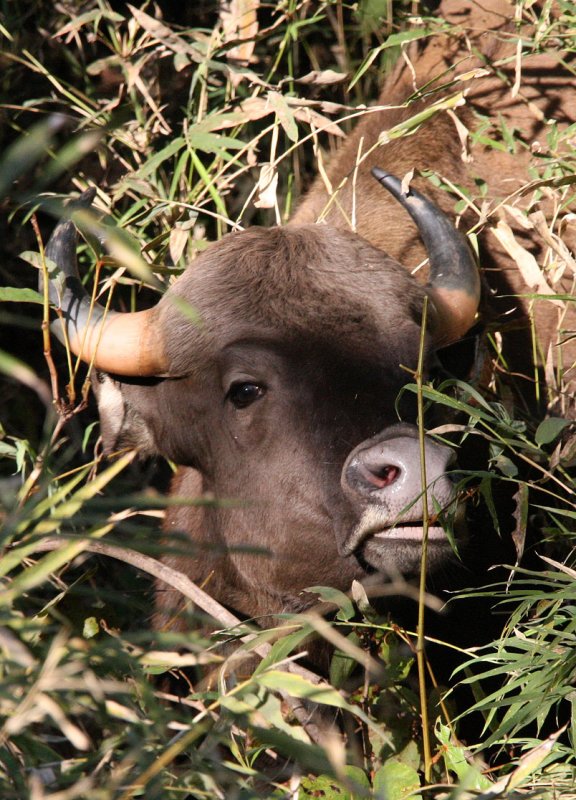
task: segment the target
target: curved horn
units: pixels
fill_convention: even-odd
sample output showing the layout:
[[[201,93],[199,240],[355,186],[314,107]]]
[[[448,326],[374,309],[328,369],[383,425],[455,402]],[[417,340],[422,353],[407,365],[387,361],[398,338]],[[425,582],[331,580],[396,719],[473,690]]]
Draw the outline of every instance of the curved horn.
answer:
[[[410,214],[416,224],[428,254],[430,267],[430,277],[427,290],[438,312],[439,326],[434,337],[438,344],[445,345],[460,339],[474,323],[480,299],[480,279],[476,261],[465,236],[455,228],[447,216],[433,203],[414,189],[404,193],[400,179],[375,166],[371,174],[390,192]]]
[[[48,263],[49,275],[49,298],[51,303],[61,310],[61,319],[52,322],[51,330],[63,345],[68,342],[73,353],[101,370],[119,375],[137,377],[165,375],[168,370],[167,359],[163,351],[158,331],[154,329],[155,309],[132,313],[124,313],[108,310],[93,302],[81,283],[78,272],[76,252],[77,244],[77,229],[70,219],[59,222],[48,242],[45,254],[47,259],[58,268],[55,272]],[[95,189],[89,189],[83,193],[79,199],[70,204],[68,208],[89,207],[95,195]],[[43,273],[40,278],[40,291],[43,292]]]

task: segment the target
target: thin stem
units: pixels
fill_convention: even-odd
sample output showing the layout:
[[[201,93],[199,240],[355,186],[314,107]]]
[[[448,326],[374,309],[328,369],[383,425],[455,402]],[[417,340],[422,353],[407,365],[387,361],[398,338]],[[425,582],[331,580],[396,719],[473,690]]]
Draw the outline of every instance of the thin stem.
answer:
[[[41,328],[43,341],[43,354],[48,367],[51,382],[53,401],[58,409],[60,405],[58,381],[58,376],[52,356],[50,336],[50,314],[49,291],[49,284],[48,271],[45,256],[45,251],[43,242],[36,215],[33,214],[31,220],[32,227],[35,234],[40,255],[41,268],[43,272],[43,316]]]
[[[416,651],[418,670],[418,677],[421,713],[424,762],[424,773],[426,782],[430,782],[432,763],[426,684],[425,631],[425,604],[428,546],[428,533],[429,525],[427,483],[425,453],[424,405],[423,388],[423,373],[424,351],[427,311],[427,296],[424,301],[418,363],[415,378],[417,389],[417,403],[422,495],[422,526],[423,530],[419,595]]]

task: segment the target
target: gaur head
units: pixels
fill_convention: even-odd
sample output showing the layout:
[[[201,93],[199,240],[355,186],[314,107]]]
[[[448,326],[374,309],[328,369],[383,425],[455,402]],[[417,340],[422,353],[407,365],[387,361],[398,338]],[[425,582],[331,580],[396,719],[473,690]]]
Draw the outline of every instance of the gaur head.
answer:
[[[347,589],[351,580],[372,573],[416,572],[420,562],[423,514],[420,447],[412,402],[407,393],[397,402],[403,386],[412,380],[423,341],[425,368],[436,349],[461,337],[472,325],[478,305],[479,283],[477,268],[466,241],[440,210],[417,192],[404,193],[397,178],[376,169],[376,177],[404,205],[417,224],[430,261],[430,283],[423,288],[400,264],[355,234],[320,224],[253,229],[227,235],[193,262],[152,309],[135,313],[107,312],[91,303],[77,276],[75,227],[69,219],[58,224],[46,252],[58,268],[50,289],[52,302],[62,309],[63,322],[53,323],[54,333],[97,370],[96,386],[104,440],[109,451],[122,446],[139,447],[144,455],[159,454],[195,471],[195,485],[221,499],[236,501],[211,508],[203,514],[201,539],[218,547],[226,580],[214,583],[221,600],[251,614],[250,593],[256,590],[268,598],[270,611],[288,606],[305,586],[327,584]],[[431,563],[439,563],[451,552],[447,537],[435,518],[455,500],[448,472],[453,451],[427,437],[425,445]],[[267,549],[268,558],[241,550],[241,545]],[[426,300],[426,331],[421,330]],[[180,528],[188,526],[180,511]]]

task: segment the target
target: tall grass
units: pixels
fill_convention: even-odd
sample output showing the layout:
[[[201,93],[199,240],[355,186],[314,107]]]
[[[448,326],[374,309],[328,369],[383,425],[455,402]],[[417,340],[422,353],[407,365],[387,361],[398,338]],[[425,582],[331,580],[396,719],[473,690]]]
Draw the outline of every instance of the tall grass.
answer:
[[[3,204],[2,323],[8,336],[0,354],[0,371],[6,379],[1,405],[0,488],[3,557],[0,563],[0,795],[8,800],[26,797],[66,799],[312,797],[464,797],[525,796],[574,797],[574,570],[564,561],[573,548],[576,514],[574,427],[560,416],[540,422],[517,418],[514,409],[460,382],[409,387],[424,403],[440,404],[457,414],[458,423],[436,433],[485,442],[490,469],[464,476],[461,488],[482,501],[498,525],[498,487],[511,487],[515,504],[513,537],[520,554],[529,519],[538,514],[544,537],[542,570],[516,569],[513,582],[484,589],[499,598],[509,620],[501,640],[463,654],[458,678],[474,690],[473,707],[456,707],[428,677],[431,744],[423,750],[422,711],[414,682],[414,634],[378,612],[360,585],[349,595],[318,587],[323,606],[301,615],[287,615],[267,630],[239,620],[157,560],[168,466],[157,471],[127,455],[109,463],[102,459],[85,370],[49,344],[46,300],[36,292],[36,271],[49,230],[69,193],[95,184],[107,250],[92,235],[80,251],[83,271],[124,309],[148,303],[214,239],[233,228],[286,221],[298,197],[357,113],[351,105],[375,97],[380,74],[396,59],[402,42],[444,24],[418,4],[365,1],[352,10],[339,2],[272,4],[247,17],[248,40],[238,38],[238,19],[207,5],[181,9],[178,22],[162,21],[149,4],[141,8],[90,0],[80,6],[40,2],[5,4],[1,20],[4,139],[0,170],[0,197]],[[178,589],[188,601],[188,632],[151,630],[153,580]],[[543,190],[553,193],[559,208],[570,202],[574,167],[552,125]],[[576,8],[563,2],[561,21],[552,23],[544,8],[535,39],[525,49],[571,47]],[[336,647],[328,683],[302,666],[299,650],[311,635],[324,637]],[[459,719],[472,712],[482,715],[485,725],[477,741],[458,741]],[[322,722],[337,715],[347,719],[348,739]],[[365,669],[365,678],[347,690],[351,669]],[[197,668],[212,679],[191,684]],[[411,592],[411,587],[392,585],[391,593]],[[321,709],[311,716],[308,701]]]

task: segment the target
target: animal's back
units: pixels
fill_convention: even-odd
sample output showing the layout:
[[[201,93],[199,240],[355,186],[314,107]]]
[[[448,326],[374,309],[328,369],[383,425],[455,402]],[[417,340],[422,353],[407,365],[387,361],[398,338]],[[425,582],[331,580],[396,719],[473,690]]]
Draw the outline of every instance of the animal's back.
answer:
[[[576,263],[569,253],[576,243],[576,222],[563,208],[562,243],[554,229],[558,213],[539,186],[524,188],[547,169],[548,139],[554,125],[564,131],[576,121],[576,95],[573,78],[558,58],[538,53],[523,58],[521,64],[516,58],[518,35],[515,24],[515,5],[504,0],[490,0],[486,3],[443,0],[438,13],[457,28],[448,35],[433,35],[424,45],[414,44],[384,83],[378,103],[384,110],[369,111],[328,165],[327,174],[334,196],[330,196],[324,179],[319,176],[291,220],[295,224],[320,219],[338,227],[354,226],[357,232],[412,270],[426,257],[414,225],[394,202],[381,194],[369,171],[375,164],[402,176],[415,169],[412,185],[429,195],[446,212],[453,215],[455,206],[468,193],[470,200],[459,225],[478,232],[484,280],[489,288],[486,316],[490,326],[502,336],[502,351],[511,371],[527,377],[516,394],[518,400],[533,393],[536,370],[547,373],[550,408],[557,414],[575,414],[576,381],[576,309],[573,301],[562,299],[574,294]],[[458,92],[463,92],[463,102],[425,119],[407,135],[386,141],[386,133],[422,113],[434,102],[441,106]],[[440,190],[418,172],[433,172],[445,185]],[[562,382],[555,390],[551,364],[563,369]],[[516,145],[502,141],[502,130],[516,131]],[[408,102],[417,90],[425,90],[424,100]],[[558,267],[557,252],[565,259],[565,267]],[[549,271],[540,273],[536,265],[549,265]],[[533,300],[534,295],[549,294],[548,298]]]

